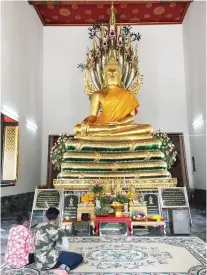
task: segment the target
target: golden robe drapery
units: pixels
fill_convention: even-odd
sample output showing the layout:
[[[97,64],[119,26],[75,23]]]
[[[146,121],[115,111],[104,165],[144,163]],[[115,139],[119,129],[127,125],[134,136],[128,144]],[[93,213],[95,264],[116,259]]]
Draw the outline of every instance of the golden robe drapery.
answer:
[[[124,118],[132,112],[138,108],[139,104],[138,100],[136,99],[135,95],[128,91],[117,87],[110,90],[104,98],[101,103],[102,105],[102,112],[97,118],[95,122],[95,124],[100,124],[110,122],[117,122]]]

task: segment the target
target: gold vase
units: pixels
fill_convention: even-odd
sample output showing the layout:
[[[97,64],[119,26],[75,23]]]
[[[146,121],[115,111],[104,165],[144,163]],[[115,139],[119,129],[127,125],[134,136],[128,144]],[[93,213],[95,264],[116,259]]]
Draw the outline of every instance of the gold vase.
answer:
[[[95,202],[95,201],[94,197],[89,197],[89,204],[94,204]]]
[[[95,193],[96,200],[97,199],[99,199],[100,195],[99,191],[98,193]]]
[[[129,204],[132,204],[134,199],[134,194],[130,194],[129,196],[128,194]]]
[[[124,209],[124,205],[122,204],[118,205],[113,205],[113,207],[115,210],[115,216],[118,217],[122,217],[122,213]]]
[[[90,204],[94,204],[95,202],[95,197],[93,193],[89,193],[88,196],[89,205]]]

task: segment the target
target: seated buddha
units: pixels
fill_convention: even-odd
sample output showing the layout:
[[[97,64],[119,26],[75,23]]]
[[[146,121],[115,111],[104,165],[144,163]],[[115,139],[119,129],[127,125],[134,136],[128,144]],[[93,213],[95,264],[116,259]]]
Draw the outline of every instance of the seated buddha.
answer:
[[[79,139],[92,140],[132,140],[143,139],[152,137],[152,128],[150,125],[142,124],[134,124],[133,122],[137,113],[139,103],[134,94],[127,90],[121,88],[121,83],[122,73],[121,68],[116,61],[115,54],[113,51],[108,62],[104,69],[104,76],[105,90],[95,92],[91,97],[90,116],[84,119],[82,123],[78,124],[74,127],[75,137]]]

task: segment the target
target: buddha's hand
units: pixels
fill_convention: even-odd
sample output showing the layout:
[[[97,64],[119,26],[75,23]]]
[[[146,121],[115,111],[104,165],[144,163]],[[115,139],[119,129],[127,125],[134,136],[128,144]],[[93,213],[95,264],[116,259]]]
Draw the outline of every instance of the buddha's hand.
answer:
[[[91,115],[93,116],[89,116],[83,120],[82,125],[84,125],[93,124],[96,120],[96,116]]]

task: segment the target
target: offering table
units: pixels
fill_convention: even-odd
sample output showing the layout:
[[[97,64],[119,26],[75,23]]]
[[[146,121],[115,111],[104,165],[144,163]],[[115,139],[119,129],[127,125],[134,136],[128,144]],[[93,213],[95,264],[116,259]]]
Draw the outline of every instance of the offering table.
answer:
[[[70,231],[68,232],[71,232],[72,235],[72,226],[74,222],[78,222],[78,220],[76,219],[72,219],[68,221],[62,221],[61,224],[62,227],[66,227],[64,228]],[[94,220],[84,220],[90,222],[90,225],[92,229],[92,233],[94,236],[95,232],[95,224]]]
[[[107,216],[96,216],[95,221],[95,235],[98,236],[99,236],[99,228],[100,222],[115,223],[124,223],[124,221],[127,225],[127,233],[130,237],[131,233],[131,218],[129,217],[123,217]]]
[[[131,234],[133,234],[134,227],[139,226],[144,226],[145,228],[149,226],[158,227],[160,227],[160,232],[161,232],[165,233],[163,234],[166,235],[166,225],[165,221],[131,221]]]

